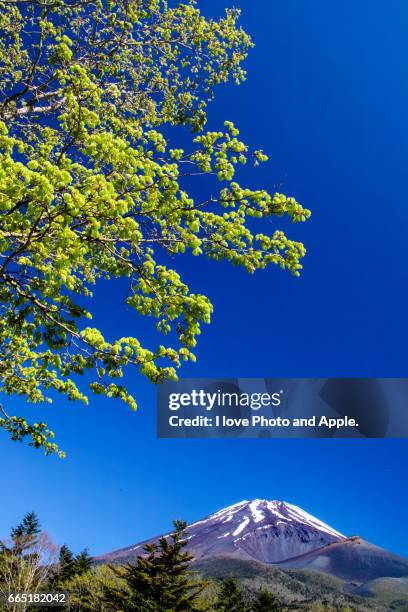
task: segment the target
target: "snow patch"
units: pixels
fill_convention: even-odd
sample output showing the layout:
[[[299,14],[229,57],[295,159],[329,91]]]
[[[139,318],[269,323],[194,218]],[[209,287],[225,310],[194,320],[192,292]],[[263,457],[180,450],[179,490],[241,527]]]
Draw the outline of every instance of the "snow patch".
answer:
[[[336,530],[335,530],[328,525],[296,506],[291,504],[286,504],[288,511],[292,517],[294,517],[301,522],[305,523],[315,528],[325,532],[333,536],[342,538],[346,537]]]
[[[235,536],[239,535],[246,527],[249,523],[250,521],[249,517],[245,516],[244,519],[239,525],[232,535]]]
[[[259,509],[259,505],[262,504],[262,500],[253,500],[249,505],[250,510],[252,515],[252,517],[255,523],[261,522],[264,518],[264,516],[263,512]]]
[[[282,519],[286,522],[290,522],[292,519],[282,514],[278,509],[278,504],[281,502],[273,501],[269,501],[268,500],[267,505],[268,510],[278,518]]]
[[[217,539],[221,539],[229,536],[230,534],[230,532],[228,532],[222,535],[217,537]]]
[[[264,525],[256,528],[256,530],[269,529],[273,527],[273,525],[267,524],[269,525]]]

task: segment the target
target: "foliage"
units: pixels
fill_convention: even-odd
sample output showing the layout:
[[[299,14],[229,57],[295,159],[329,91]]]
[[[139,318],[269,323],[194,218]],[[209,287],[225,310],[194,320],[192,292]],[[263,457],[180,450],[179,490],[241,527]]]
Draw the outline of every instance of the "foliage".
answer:
[[[260,591],[252,605],[252,612],[279,612],[282,608],[277,599],[270,591],[264,589]]]
[[[100,612],[111,611],[112,607],[105,601],[105,589],[126,590],[125,583],[117,575],[114,571],[104,564],[103,566],[98,566],[87,572],[75,576],[68,581],[64,583],[64,590],[69,593],[69,600],[68,607],[63,609],[69,612]]]
[[[30,512],[23,518],[22,522],[12,529],[8,543],[0,540],[0,593],[5,595],[9,593],[28,592],[34,593],[40,591],[48,582],[52,574],[57,556],[58,549],[45,532],[41,532],[39,521],[34,512]],[[26,610],[27,606],[25,603],[14,603],[6,608],[12,612]]]
[[[62,583],[70,579],[75,576],[75,559],[74,555],[67,545],[63,544],[61,547],[59,554],[58,570],[55,579],[55,583]]]
[[[35,543],[41,530],[39,520],[35,512],[29,512],[24,517],[22,521],[15,527],[11,531],[11,539],[13,544],[12,549],[13,554],[21,554]]]
[[[76,556],[74,564],[74,575],[81,575],[84,573],[89,571],[92,567],[93,559],[89,554],[87,549],[85,549]]]
[[[265,219],[285,215],[294,222],[303,221],[310,215],[293,197],[238,185],[234,177],[237,166],[251,160],[257,165],[267,159],[262,150],[251,153],[232,123],[226,120],[223,130],[205,131],[206,109],[217,85],[231,79],[240,84],[245,75],[241,64],[251,46],[250,38],[237,24],[239,10],[229,10],[218,20],[204,18],[192,0],[170,7],[165,0],[14,0],[0,0],[0,390],[7,395],[17,394],[35,403],[52,400],[55,390],[71,400],[88,401],[86,394],[77,387],[77,376],[89,372],[93,392],[124,400],[134,409],[137,403],[120,380],[126,366],[132,365],[153,382],[175,378],[181,360],[195,360],[194,349],[202,323],[209,323],[213,307],[206,296],[191,292],[176,270],[166,265],[169,256],[187,253],[228,261],[251,272],[274,263],[298,276],[305,247],[275,228],[270,235]],[[155,319],[157,331],[169,336],[169,344],[147,349],[135,336],[106,339],[98,328],[89,326],[92,287],[100,280],[126,279],[128,286],[126,304],[137,313]],[[1,405],[1,424],[15,440],[25,440],[49,453],[60,452],[45,422],[30,423]],[[197,183],[202,199],[193,198],[192,177],[213,176],[221,183]],[[180,125],[194,131],[184,149],[177,145]],[[250,229],[252,217],[260,231]]]
[[[317,572],[271,568],[266,564],[229,558],[207,559],[205,563],[197,564],[185,550],[188,541],[184,523],[175,521],[175,533],[159,540],[157,544],[146,547],[133,565],[120,566],[94,565],[86,549],[75,556],[65,544],[60,550],[41,529],[38,517],[31,511],[10,533],[8,541],[0,541],[0,593],[66,591],[69,595],[68,607],[60,608],[72,612],[149,611],[160,612],[222,610],[248,612],[280,610],[298,610],[343,612],[394,609],[403,609],[407,602],[402,582],[400,592],[394,583],[389,585],[385,600],[376,592],[365,598],[345,593],[343,581]],[[0,610],[25,610],[23,603],[5,607],[0,604]],[[198,578],[197,568],[207,579]],[[279,594],[279,602],[271,593]],[[398,590],[400,600],[395,598]]]
[[[75,556],[65,543],[60,549],[57,570],[54,575],[53,580],[53,589],[63,588],[66,582],[77,576],[81,576],[91,569],[93,560],[86,548]]]
[[[259,562],[226,557],[216,557],[194,563],[193,567],[207,579],[216,581],[218,584],[227,578],[234,577],[250,605],[255,605],[260,591],[265,590],[276,595],[282,610],[306,610],[310,612],[314,610],[331,610],[338,612],[346,612],[349,608],[356,612],[367,612],[374,609],[383,610],[382,602],[376,597],[358,597],[358,591],[344,593],[343,581],[327,574],[314,571],[283,569]]]
[[[242,592],[234,578],[226,578],[221,585],[217,601],[215,605],[215,609],[221,612],[249,612],[249,606],[246,605]]]
[[[198,610],[198,598],[207,583],[197,580],[192,580],[189,565],[192,559],[191,555],[184,551],[187,541],[186,524],[181,521],[174,521],[174,532],[169,536],[162,537],[157,544],[149,544],[144,547],[145,555],[138,557],[136,564],[129,563],[123,568],[117,569],[113,568],[119,578],[124,579],[129,592],[116,588],[106,588],[106,600],[116,609],[125,611],[134,610],[141,612],[173,612]]]

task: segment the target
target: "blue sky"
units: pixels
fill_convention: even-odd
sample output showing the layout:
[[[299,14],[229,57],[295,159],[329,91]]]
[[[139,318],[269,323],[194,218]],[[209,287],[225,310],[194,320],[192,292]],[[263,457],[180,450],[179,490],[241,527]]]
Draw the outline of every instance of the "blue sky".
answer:
[[[249,79],[240,87],[221,88],[210,112],[209,126],[218,129],[226,118],[235,121],[247,143],[270,154],[270,163],[244,179],[270,187],[283,181],[282,190],[295,196],[314,213],[309,223],[293,227],[291,235],[305,242],[308,253],[300,280],[273,268],[253,276],[224,265],[196,258],[177,261],[183,276],[193,289],[208,294],[215,305],[214,323],[204,330],[197,352],[198,362],[180,372],[186,376],[250,377],[281,376],[406,376],[407,314],[408,307],[406,249],[408,185],[406,168],[408,148],[408,41],[406,34],[408,7],[405,1],[355,0],[241,0],[235,3],[243,8],[242,23],[257,43],[246,63]],[[125,546],[166,530],[176,516],[189,521],[245,498],[284,499],[299,505],[345,533],[358,535],[408,557],[406,529],[408,441],[398,440],[157,440],[155,433],[155,388],[130,371],[126,379],[138,398],[140,409],[134,414],[121,404],[95,397],[89,408],[61,401],[43,412],[69,457],[63,461],[48,457],[0,436],[3,500],[0,509],[0,532],[4,536],[26,511],[36,509],[44,526],[58,543],[66,542],[76,550],[88,545],[93,555]],[[96,292],[95,319],[108,336],[148,334],[146,323],[122,308],[121,286],[112,290],[102,287]],[[201,1],[208,13],[219,14],[227,0]]]

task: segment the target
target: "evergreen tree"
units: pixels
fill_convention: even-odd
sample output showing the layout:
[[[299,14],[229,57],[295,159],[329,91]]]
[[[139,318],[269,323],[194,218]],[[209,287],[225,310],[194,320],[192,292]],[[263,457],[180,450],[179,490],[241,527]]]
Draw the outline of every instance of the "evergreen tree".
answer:
[[[62,582],[71,578],[75,575],[75,559],[73,554],[71,550],[65,544],[60,548],[59,559],[58,582]]]
[[[193,557],[183,550],[187,544],[186,535],[186,523],[179,521],[174,521],[175,531],[168,537],[162,537],[157,544],[149,544],[144,547],[145,555],[138,557],[136,564],[129,564],[123,568],[112,568],[118,576],[124,579],[127,586],[128,592],[113,588],[106,588],[106,594],[107,600],[113,607],[124,611],[133,610],[140,612],[170,612],[193,611],[197,609],[197,598],[207,583],[200,581],[193,581],[190,576],[189,565]]]
[[[237,584],[236,580],[232,578],[228,578],[222,583],[216,604],[215,605],[215,609],[222,612],[249,612],[249,609],[245,602],[241,591]]]
[[[25,515],[23,519],[16,527],[11,530],[11,537],[13,544],[12,552],[16,555],[20,555],[34,545],[41,530],[39,520],[35,512],[30,512]]]
[[[74,564],[74,575],[81,575],[88,571],[92,568],[93,558],[89,554],[87,549],[85,549],[76,556]]]
[[[20,524],[16,527],[11,530],[11,537],[18,537],[23,535],[30,536],[34,537],[40,533],[40,523],[38,518],[35,512],[28,512],[24,517]]]
[[[76,557],[72,552],[67,545],[64,544],[60,549],[59,558],[58,569],[54,576],[52,583],[54,589],[61,588],[69,581],[75,577],[83,574],[91,570],[93,560],[86,549],[82,550]]]
[[[278,612],[282,609],[278,601],[274,595],[270,591],[266,590],[261,590],[252,606],[252,612]]]

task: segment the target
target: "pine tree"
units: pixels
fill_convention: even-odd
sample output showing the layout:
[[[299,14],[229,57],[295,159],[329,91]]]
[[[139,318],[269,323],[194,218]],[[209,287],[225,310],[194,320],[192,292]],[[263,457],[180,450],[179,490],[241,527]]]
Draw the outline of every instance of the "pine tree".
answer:
[[[28,512],[24,517],[20,524],[16,527],[11,530],[11,537],[18,537],[22,535],[31,536],[37,536],[40,532],[40,523],[38,518],[35,512]]]
[[[74,564],[74,575],[81,575],[88,571],[92,568],[93,558],[89,554],[86,548],[78,554],[75,559]]]
[[[75,575],[75,559],[73,554],[71,550],[65,544],[60,548],[59,559],[58,581],[62,582],[71,578]]]
[[[158,543],[146,545],[144,549],[145,554],[137,558],[136,564],[129,564],[122,569],[112,568],[118,576],[124,579],[129,592],[124,592],[117,589],[107,588],[106,593],[107,601],[116,608],[124,611],[133,610],[140,612],[171,612],[192,611],[196,610],[197,598],[207,583],[200,581],[193,581],[190,576],[189,565],[193,557],[183,550],[187,544],[186,535],[186,523],[179,521],[174,521],[175,530],[170,536],[160,538]]]
[[[215,605],[215,609],[222,612],[249,612],[249,608],[245,603],[242,593],[236,582],[236,580],[232,578],[228,578],[222,583],[216,604]]]
[[[270,591],[266,590],[261,590],[252,606],[252,612],[278,612],[282,609],[278,601],[274,595]]]
[[[35,512],[30,512],[25,515],[23,519],[16,527],[11,530],[11,538],[13,542],[13,554],[20,555],[34,545],[36,541],[41,529],[39,520]]]
[[[93,560],[86,549],[85,549],[75,556],[74,555],[67,545],[64,544],[60,549],[59,558],[58,569],[53,578],[52,582],[55,589],[63,587],[68,581],[89,571],[92,567]]]

